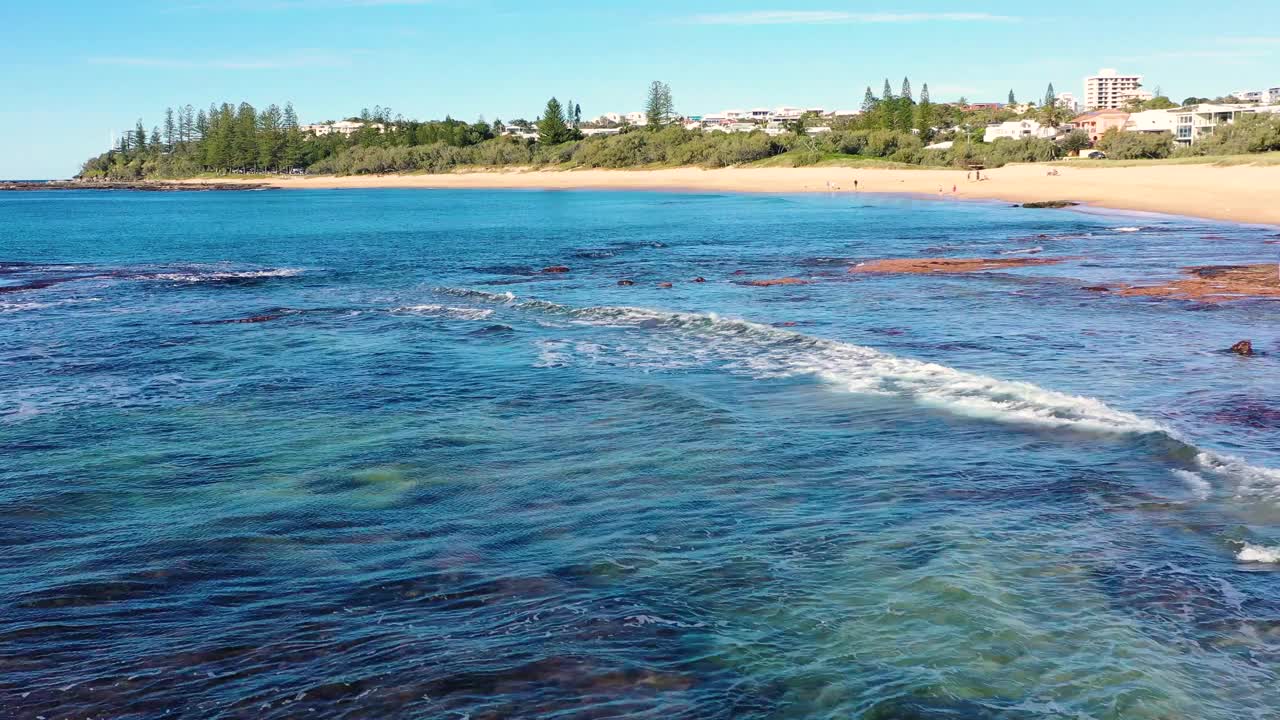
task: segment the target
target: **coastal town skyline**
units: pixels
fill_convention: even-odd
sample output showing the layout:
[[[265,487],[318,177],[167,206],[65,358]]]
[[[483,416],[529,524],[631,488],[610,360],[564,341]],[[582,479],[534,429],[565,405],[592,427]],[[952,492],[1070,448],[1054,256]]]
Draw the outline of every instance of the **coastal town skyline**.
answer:
[[[143,114],[150,124],[164,107],[187,102],[292,100],[304,123],[347,117],[380,103],[409,118],[535,118],[549,94],[583,104],[585,117],[639,110],[648,81],[661,77],[671,83],[679,113],[694,114],[794,103],[836,110],[857,108],[866,85],[878,91],[881,77],[928,82],[935,101],[1004,102],[1010,88],[1022,99],[1040,98],[1047,82],[1083,100],[1083,79],[1106,66],[1145,76],[1145,89],[1159,88],[1176,102],[1187,96],[1223,96],[1244,88],[1266,89],[1278,83],[1271,70],[1280,38],[1260,36],[1236,23],[1203,16],[1189,3],[1161,4],[1159,16],[1125,31],[1003,3],[961,13],[933,1],[887,12],[837,2],[794,12],[759,3],[706,3],[695,9],[667,1],[586,11],[555,2],[535,10],[500,1],[468,6],[450,2],[322,0],[315,2],[205,4],[133,3],[134,14],[75,1],[60,8],[8,7],[0,11],[7,43],[13,50],[0,86],[15,108],[0,111],[0,177],[60,177],[74,174],[80,161]],[[130,36],[125,53],[92,38]],[[573,31],[557,26],[567,17],[574,18]]]

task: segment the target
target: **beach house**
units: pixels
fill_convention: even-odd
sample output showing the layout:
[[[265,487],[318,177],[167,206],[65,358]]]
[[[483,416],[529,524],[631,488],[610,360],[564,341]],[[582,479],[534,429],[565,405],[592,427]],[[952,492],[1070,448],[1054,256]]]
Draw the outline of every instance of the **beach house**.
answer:
[[[1130,114],[1124,126],[1125,131],[1152,133],[1167,132],[1174,132],[1177,118],[1175,110],[1161,109],[1163,110],[1150,110]]]
[[[1070,127],[1086,132],[1089,136],[1091,142],[1096,142],[1107,130],[1114,129],[1124,130],[1130,114],[1119,110],[1105,109],[1088,112],[1074,118],[1070,123]]]
[[[989,143],[1002,139],[1017,139],[1034,138],[1049,139],[1057,136],[1059,132],[1056,128],[1043,125],[1036,120],[1028,119],[989,124],[985,129],[983,141]]]
[[[1174,128],[1174,141],[1180,145],[1192,145],[1211,134],[1218,126],[1232,124],[1238,121],[1240,117],[1258,113],[1267,113],[1280,114],[1280,105],[1227,104],[1203,103],[1168,111],[1176,117]]]

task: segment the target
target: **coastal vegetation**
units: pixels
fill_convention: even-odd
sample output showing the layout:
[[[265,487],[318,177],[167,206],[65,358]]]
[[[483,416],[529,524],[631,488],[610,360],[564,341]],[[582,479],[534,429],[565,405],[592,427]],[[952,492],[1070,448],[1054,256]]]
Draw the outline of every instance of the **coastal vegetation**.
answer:
[[[325,131],[325,126],[301,126],[291,104],[259,110],[247,103],[214,105],[197,111],[191,105],[165,111],[163,123],[148,131],[141,120],[108,151],[84,163],[82,178],[125,181],[233,174],[275,173],[366,174],[454,171],[463,168],[536,167],[543,168],[652,168],[682,166],[720,167],[766,163],[772,166],[807,166],[838,163],[876,162],[925,167],[997,167],[1011,163],[1054,161],[1090,146],[1088,135],[1074,130],[1055,141],[1033,137],[982,142],[987,124],[1019,117],[1009,109],[967,106],[967,102],[934,104],[925,83],[916,97],[906,77],[897,93],[887,79],[879,97],[867,86],[859,115],[832,118],[806,113],[779,131],[727,132],[687,127],[678,121],[669,85],[656,80],[648,89],[645,126],[619,126],[614,134],[584,137],[580,105],[551,98],[536,121],[510,121],[410,120],[379,106],[348,119],[344,131]],[[1171,134],[1109,131],[1096,144],[1114,160],[1135,160],[1280,151],[1280,116],[1254,116],[1223,127],[1192,146],[1175,148]],[[1042,104],[1026,111],[1043,124],[1056,127],[1071,120],[1049,86]],[[1161,96],[1147,103],[1171,104]]]

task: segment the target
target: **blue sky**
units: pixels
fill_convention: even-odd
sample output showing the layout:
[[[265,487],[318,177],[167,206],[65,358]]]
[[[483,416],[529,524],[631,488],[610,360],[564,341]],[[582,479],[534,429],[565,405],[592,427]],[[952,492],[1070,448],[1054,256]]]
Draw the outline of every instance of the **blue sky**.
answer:
[[[1142,74],[1176,100],[1192,94],[1214,96],[1245,88],[1280,85],[1280,22],[1250,23],[1248,18],[1276,18],[1272,0],[1234,0],[1227,6],[1180,0],[1078,1],[1068,4],[970,0],[814,0],[807,3],[649,0],[600,3],[553,0],[65,0],[3,1],[0,13],[0,177],[69,177],[85,157],[105,149],[113,129],[160,123],[165,106],[246,100],[259,106],[292,100],[304,122],[340,117],[379,104],[410,117],[533,118],[550,95],[575,99],[587,115],[640,109],[648,82],[658,78],[671,84],[678,111],[695,114],[733,107],[792,105],[857,108],[868,83],[878,93],[887,75],[896,88],[907,74],[917,90],[927,81],[934,99],[1004,100],[1011,87],[1024,99],[1042,97],[1047,83],[1081,94],[1081,78],[1105,66]]]

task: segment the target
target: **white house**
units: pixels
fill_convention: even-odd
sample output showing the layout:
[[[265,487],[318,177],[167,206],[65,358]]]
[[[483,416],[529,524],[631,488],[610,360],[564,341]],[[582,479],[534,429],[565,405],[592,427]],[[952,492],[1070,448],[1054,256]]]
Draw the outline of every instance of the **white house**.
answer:
[[[1033,138],[1050,139],[1057,136],[1059,131],[1055,128],[1041,125],[1038,121],[1029,119],[1018,120],[992,124],[987,126],[984,133],[984,142],[990,143],[1000,139],[1016,139]]]
[[[349,136],[366,127],[372,127],[380,133],[385,133],[385,126],[380,123],[368,123],[360,121],[343,121],[330,122],[300,126],[299,129],[303,132],[309,132],[319,137],[334,134]]]
[[[637,126],[643,126],[647,125],[648,119],[647,114],[643,112],[630,112],[623,115],[623,120],[625,123]]]
[[[1236,98],[1243,102],[1257,103],[1262,104],[1280,104],[1280,87],[1274,87],[1262,90],[1239,90],[1231,94]]]
[[[1125,131],[1158,133],[1163,132],[1174,132],[1177,118],[1176,111],[1165,110],[1152,110],[1134,113],[1130,114],[1124,127]]]
[[[609,112],[601,115],[593,121],[598,124],[621,124],[623,121],[623,115],[619,113]]]
[[[1174,140],[1181,145],[1191,145],[1213,133],[1216,127],[1234,123],[1242,116],[1257,113],[1271,113],[1280,114],[1280,105],[1224,104],[1203,103],[1198,105],[1189,106],[1169,111],[1176,118],[1174,128]]]
[[[621,128],[616,127],[612,128],[583,128],[579,131],[586,137],[614,135],[621,133]]]
[[[749,122],[734,122],[721,125],[712,126],[707,129],[713,132],[740,133],[747,133],[756,131],[761,129],[760,125]]]
[[[1073,113],[1078,113],[1080,108],[1079,104],[1072,92],[1063,92],[1057,94],[1056,98],[1057,102],[1060,106],[1064,107]]]

